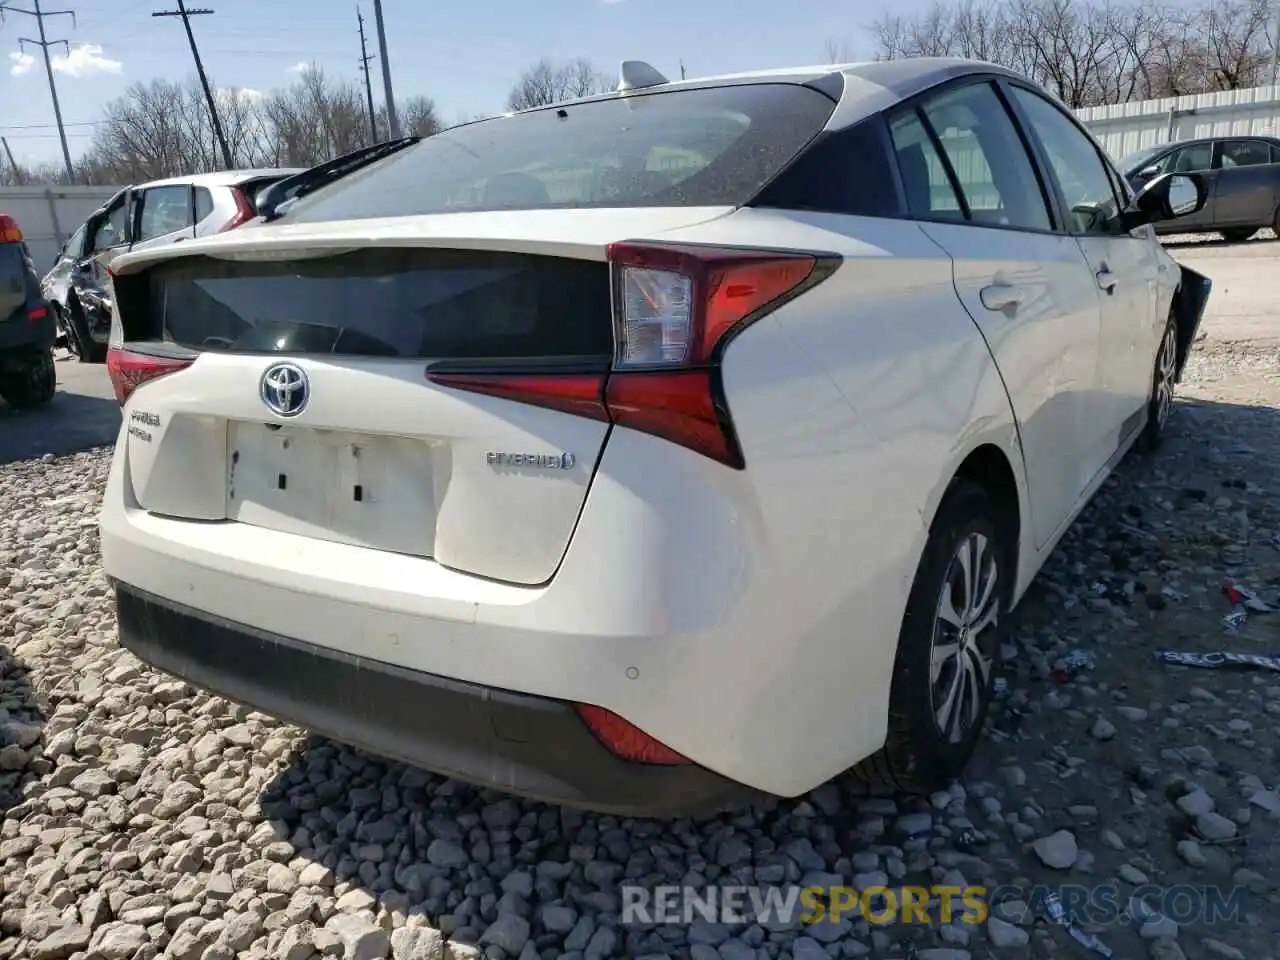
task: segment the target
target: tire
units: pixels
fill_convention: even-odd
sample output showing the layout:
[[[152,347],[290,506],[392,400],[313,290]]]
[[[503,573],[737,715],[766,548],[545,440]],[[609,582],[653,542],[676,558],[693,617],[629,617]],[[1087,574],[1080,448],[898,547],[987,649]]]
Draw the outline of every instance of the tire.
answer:
[[[886,746],[851,770],[854,779],[873,789],[926,794],[942,788],[962,772],[981,737],[991,697],[991,689],[1000,650],[1002,617],[1011,595],[1013,573],[998,511],[984,488],[967,481],[955,481],[935,518],[915,577],[902,624],[891,687]],[[976,554],[979,574],[973,603],[967,600],[965,567],[960,558],[967,551],[969,570]],[[959,629],[950,621],[958,615]],[[942,615],[949,605],[952,616]],[[964,625],[977,623],[977,631]]]
[[[76,300],[70,300],[66,311],[68,348],[79,363],[88,363],[99,364],[106,361],[106,349],[91,339],[81,308]]]
[[[1257,232],[1257,228],[1236,228],[1219,231],[1222,237],[1227,243],[1238,243],[1247,241],[1253,237]]]
[[[55,396],[57,382],[56,371],[52,351],[47,348],[34,353],[26,370],[15,375],[8,376],[0,386],[0,394],[14,409],[25,410],[42,406],[50,402]]]
[[[1176,383],[1177,349],[1177,327],[1172,307],[1156,352],[1153,368],[1151,392],[1148,404],[1146,424],[1136,443],[1138,451],[1149,454],[1156,452],[1162,445],[1166,426],[1173,409],[1173,396]]]

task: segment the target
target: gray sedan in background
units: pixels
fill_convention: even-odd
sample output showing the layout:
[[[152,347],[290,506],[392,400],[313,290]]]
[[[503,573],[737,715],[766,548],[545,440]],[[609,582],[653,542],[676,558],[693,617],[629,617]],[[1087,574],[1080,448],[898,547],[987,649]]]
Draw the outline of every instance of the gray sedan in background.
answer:
[[[1118,165],[1135,190],[1162,173],[1200,173],[1208,183],[1209,196],[1199,211],[1177,220],[1156,224],[1156,232],[1163,235],[1218,231],[1227,241],[1238,242],[1250,239],[1259,229],[1271,228],[1280,236],[1280,139],[1266,136],[1241,136],[1196,139],[1162,144],[1135,152],[1121,159]]]

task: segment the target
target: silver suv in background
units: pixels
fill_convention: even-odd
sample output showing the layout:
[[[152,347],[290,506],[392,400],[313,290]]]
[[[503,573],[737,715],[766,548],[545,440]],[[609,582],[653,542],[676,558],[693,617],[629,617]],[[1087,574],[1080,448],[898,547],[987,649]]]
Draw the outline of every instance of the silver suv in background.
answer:
[[[183,176],[127,187],[116,194],[71,236],[42,282],[42,291],[55,313],[60,341],[82,362],[101,363],[105,360],[112,313],[106,282],[109,263],[122,253],[153,248],[184,240],[211,235],[238,227],[258,217],[257,197],[271,185],[302,170],[282,168],[227,171]]]

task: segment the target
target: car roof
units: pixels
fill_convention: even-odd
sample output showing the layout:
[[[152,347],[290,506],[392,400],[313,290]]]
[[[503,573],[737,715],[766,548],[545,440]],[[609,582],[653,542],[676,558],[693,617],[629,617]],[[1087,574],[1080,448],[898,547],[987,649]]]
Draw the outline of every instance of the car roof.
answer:
[[[937,57],[914,57],[891,60],[785,67],[678,80],[638,87],[624,92],[616,90],[577,99],[531,108],[523,112],[532,112],[650,93],[699,89],[756,83],[787,83],[815,86],[828,92],[839,102],[827,128],[836,129],[853,124],[945,81],[970,74],[1001,75],[1021,79],[1019,74],[997,64],[972,59]]]
[[[163,186],[182,185],[191,185],[211,187],[218,186],[234,186],[247,181],[271,176],[286,177],[302,172],[304,168],[251,168],[200,174],[178,176],[157,180],[135,185],[132,189],[137,190]]]

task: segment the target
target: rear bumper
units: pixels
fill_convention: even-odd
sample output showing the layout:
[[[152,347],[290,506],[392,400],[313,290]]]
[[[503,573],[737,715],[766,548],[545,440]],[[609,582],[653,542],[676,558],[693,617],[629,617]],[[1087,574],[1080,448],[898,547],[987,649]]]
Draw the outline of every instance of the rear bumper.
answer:
[[[457,681],[373,661],[213,617],[118,583],[116,591],[120,641],[141,659],[195,685],[339,741],[468,782],[535,799],[624,815],[661,817],[695,815],[749,802],[755,792],[696,765],[656,766],[621,761],[602,747],[567,702]]]
[[[32,321],[22,314],[7,320],[0,321],[0,351],[8,352],[16,350],[41,349],[50,349],[54,344],[56,333],[55,320],[51,310],[48,315],[40,319]]]

